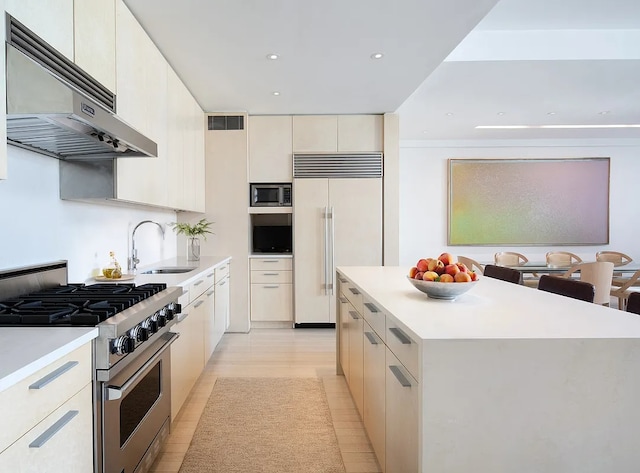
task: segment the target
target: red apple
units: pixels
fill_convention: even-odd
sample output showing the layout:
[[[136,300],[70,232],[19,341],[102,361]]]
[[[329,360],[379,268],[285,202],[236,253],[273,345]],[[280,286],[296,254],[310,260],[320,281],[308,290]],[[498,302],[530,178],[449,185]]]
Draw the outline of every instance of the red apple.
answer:
[[[445,264],[445,266],[450,264],[455,263],[455,258],[452,254],[444,252],[437,258]]]
[[[470,282],[472,281],[471,277],[469,273],[463,272],[458,272],[454,277],[454,281],[457,282]]]
[[[459,267],[455,264],[449,264],[445,266],[445,273],[449,274],[453,276],[454,276],[461,271],[460,270]]]
[[[439,282],[448,283],[452,283],[454,282],[454,278],[452,275],[445,273],[441,275],[440,274]]]
[[[473,271],[470,271],[469,274],[471,276],[471,280],[473,281],[476,281],[478,278],[477,274]]]
[[[419,271],[415,274],[414,279],[421,280],[423,279],[423,275],[424,273]]]
[[[409,277],[413,279],[418,271],[417,267],[413,266],[409,271]]]
[[[422,272],[427,271],[428,267],[428,263],[427,259],[421,259],[417,262],[416,266],[418,270]]]
[[[433,271],[439,274],[443,273],[445,268],[445,264],[441,261],[438,259],[432,259],[429,263],[428,267],[428,271]]]
[[[465,264],[463,263],[457,262],[459,263],[455,263],[458,267],[460,271],[461,272],[465,272],[465,273],[469,271]]]
[[[426,271],[423,276],[423,280],[428,281],[434,281],[439,277],[438,273],[431,271]]]

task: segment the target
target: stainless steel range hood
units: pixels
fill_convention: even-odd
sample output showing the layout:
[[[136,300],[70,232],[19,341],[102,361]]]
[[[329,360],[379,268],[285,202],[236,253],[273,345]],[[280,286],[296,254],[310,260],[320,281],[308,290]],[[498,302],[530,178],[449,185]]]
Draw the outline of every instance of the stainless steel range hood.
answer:
[[[115,109],[115,95],[11,16],[7,15],[6,75],[7,83],[7,143],[65,160],[125,157],[157,157],[157,145],[121,120],[113,113]]]

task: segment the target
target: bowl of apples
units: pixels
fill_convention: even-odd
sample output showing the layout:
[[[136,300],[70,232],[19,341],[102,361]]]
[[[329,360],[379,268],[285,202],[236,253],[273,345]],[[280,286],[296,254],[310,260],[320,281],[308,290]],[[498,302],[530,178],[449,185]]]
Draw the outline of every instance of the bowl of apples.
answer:
[[[443,253],[437,258],[422,258],[411,268],[407,277],[409,281],[415,288],[424,293],[430,298],[448,300],[454,300],[471,289],[477,284],[478,278],[477,274],[468,268],[462,263],[456,262],[454,256],[448,253]]]

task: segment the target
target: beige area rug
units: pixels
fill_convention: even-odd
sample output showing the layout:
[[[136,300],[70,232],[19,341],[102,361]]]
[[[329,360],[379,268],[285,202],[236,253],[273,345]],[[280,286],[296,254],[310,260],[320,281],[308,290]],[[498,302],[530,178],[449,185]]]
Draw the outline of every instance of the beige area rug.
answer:
[[[321,380],[316,378],[218,378],[197,427],[180,469],[180,473],[344,473],[345,471],[333,426],[327,401]]]

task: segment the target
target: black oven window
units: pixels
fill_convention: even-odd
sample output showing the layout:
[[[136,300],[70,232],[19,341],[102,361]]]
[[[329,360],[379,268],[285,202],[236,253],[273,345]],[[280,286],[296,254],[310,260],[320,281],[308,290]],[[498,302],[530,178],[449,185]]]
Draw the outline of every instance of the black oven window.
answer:
[[[158,362],[144,377],[122,400],[120,406],[120,445],[121,448],[160,396],[161,390],[161,383],[160,374],[161,362]]]
[[[273,202],[277,203],[279,200],[279,188],[271,188],[259,187],[256,188],[257,196],[256,202]]]

